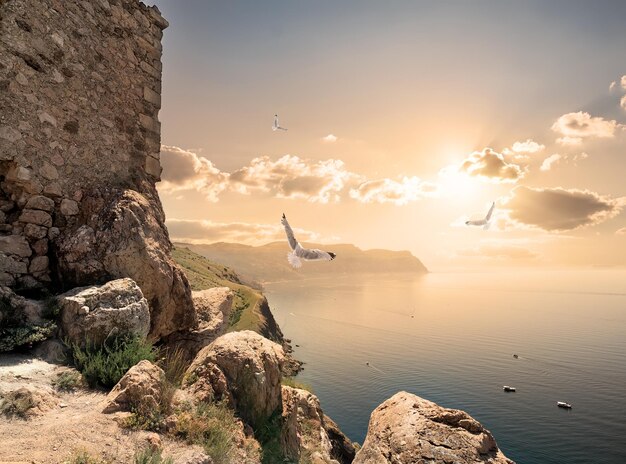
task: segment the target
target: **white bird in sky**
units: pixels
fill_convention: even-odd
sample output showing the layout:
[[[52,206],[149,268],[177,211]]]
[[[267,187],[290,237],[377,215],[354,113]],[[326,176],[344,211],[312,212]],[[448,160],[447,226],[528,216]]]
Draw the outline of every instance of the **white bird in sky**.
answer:
[[[293,268],[299,268],[303,265],[301,260],[312,261],[330,261],[336,258],[336,254],[317,249],[311,249],[303,248],[296,239],[292,230],[284,213],[282,216],[281,222],[285,229],[291,252],[287,254],[287,259]]]
[[[489,229],[491,219],[493,211],[495,206],[495,202],[493,202],[485,218],[484,219],[476,220],[469,220],[465,222],[466,225],[473,226],[483,226],[484,231],[485,230]]]
[[[279,125],[278,117],[276,113],[274,116],[274,122],[272,128],[273,131],[282,130],[287,131],[288,129],[283,127]]]

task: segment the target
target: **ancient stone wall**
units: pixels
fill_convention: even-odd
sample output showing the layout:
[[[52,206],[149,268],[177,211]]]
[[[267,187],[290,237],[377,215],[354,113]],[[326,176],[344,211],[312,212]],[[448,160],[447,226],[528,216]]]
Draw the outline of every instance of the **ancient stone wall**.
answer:
[[[156,8],[149,8],[137,0],[0,0],[0,284],[23,288],[33,288],[50,282],[50,242],[76,223],[83,195],[95,188],[116,186],[140,191],[151,189],[160,175],[160,127],[158,116],[161,100],[161,33],[168,25]]]

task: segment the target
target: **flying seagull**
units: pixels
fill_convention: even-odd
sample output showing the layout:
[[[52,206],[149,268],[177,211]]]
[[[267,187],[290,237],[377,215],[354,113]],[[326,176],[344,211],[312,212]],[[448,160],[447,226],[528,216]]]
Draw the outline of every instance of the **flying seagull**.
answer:
[[[310,261],[328,261],[332,260],[336,257],[335,253],[323,251],[318,249],[311,249],[303,248],[296,239],[284,213],[282,216],[281,222],[285,229],[291,252],[287,254],[287,259],[293,268],[299,268],[303,265],[301,260]]]
[[[273,131],[282,130],[287,131],[288,129],[283,127],[279,125],[278,117],[276,113],[274,117],[274,122],[272,128]]]
[[[483,226],[484,231],[485,230],[489,229],[491,219],[493,211],[495,206],[495,202],[493,202],[485,218],[484,219],[476,220],[469,220],[465,222],[466,225],[473,226]]]

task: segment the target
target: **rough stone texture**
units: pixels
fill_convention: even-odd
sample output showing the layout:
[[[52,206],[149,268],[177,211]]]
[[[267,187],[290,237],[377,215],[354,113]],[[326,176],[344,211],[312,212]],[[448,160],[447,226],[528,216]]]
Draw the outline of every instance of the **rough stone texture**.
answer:
[[[134,366],[124,375],[107,396],[103,413],[112,413],[120,411],[128,411],[140,404],[148,410],[158,410],[161,399],[162,387],[165,378],[165,374],[161,368],[144,359]]]
[[[0,306],[0,328],[4,327],[9,318],[20,320],[25,324],[32,325],[37,325],[43,322],[42,315],[45,309],[43,302],[25,298],[16,294],[9,287],[0,287],[0,300],[2,303]],[[12,315],[7,314],[8,310],[12,312]]]
[[[0,209],[0,284],[22,289],[66,290],[75,286],[100,284],[116,278],[131,277],[138,283],[149,302],[152,315],[152,336],[159,338],[176,331],[195,328],[195,319],[189,285],[184,275],[170,258],[171,243],[164,225],[164,215],[155,187],[161,171],[158,154],[160,150],[161,39],[167,24],[155,7],[148,7],[136,0],[13,0],[0,2]]]
[[[87,343],[101,344],[109,335],[131,333],[143,337],[147,336],[150,324],[150,316],[147,302],[140,289],[134,281],[127,278],[109,282],[105,285],[77,288],[57,297],[61,312],[61,326],[62,336],[72,342],[83,345]]]
[[[269,417],[281,407],[281,371],[285,355],[281,346],[251,331],[242,331],[225,334],[200,351],[186,372],[184,383],[192,388],[199,380],[209,384],[214,391],[226,389],[230,399],[241,418],[253,427]],[[216,380],[222,381],[221,386]]]
[[[10,404],[16,402],[22,404],[26,404],[30,407],[22,413],[25,418],[31,418],[46,413],[56,407],[58,403],[58,398],[54,391],[49,386],[25,386],[18,389],[4,392],[0,392],[0,410],[6,411],[10,416],[11,412]]]
[[[167,344],[170,349],[179,350],[190,364],[199,351],[225,332],[227,328],[234,298],[234,292],[226,287],[217,287],[205,290],[192,292],[192,297],[198,320],[198,329],[176,333],[167,338]]]
[[[464,411],[444,408],[432,402],[406,392],[399,392],[379,406],[372,412],[366,438],[354,461],[355,464],[395,464],[448,463],[462,464],[467,463],[513,464],[513,462],[504,456],[497,446],[492,434]]]
[[[347,464],[353,461],[355,454],[354,446],[337,428],[334,422],[324,415],[318,398],[313,394],[305,390],[286,386],[282,386],[282,415],[283,423],[281,439],[281,443],[286,456],[296,461],[304,457],[314,457],[320,462],[332,464],[336,463]]]

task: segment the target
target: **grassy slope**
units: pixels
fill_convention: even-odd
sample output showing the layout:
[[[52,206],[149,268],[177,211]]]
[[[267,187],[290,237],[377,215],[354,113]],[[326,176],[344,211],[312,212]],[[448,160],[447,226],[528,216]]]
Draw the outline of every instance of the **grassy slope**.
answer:
[[[264,318],[260,311],[260,306],[264,299],[260,291],[242,283],[236,273],[227,267],[217,264],[183,247],[175,247],[172,253],[174,259],[185,271],[193,290],[201,290],[216,287],[230,287],[235,293],[235,297],[229,330],[233,331],[242,330],[252,330],[260,333],[265,323]]]

